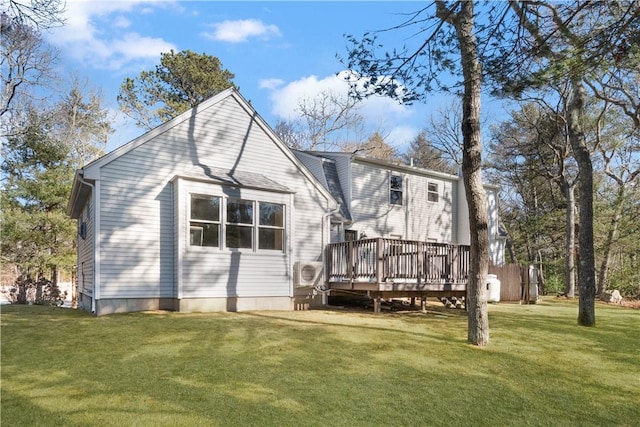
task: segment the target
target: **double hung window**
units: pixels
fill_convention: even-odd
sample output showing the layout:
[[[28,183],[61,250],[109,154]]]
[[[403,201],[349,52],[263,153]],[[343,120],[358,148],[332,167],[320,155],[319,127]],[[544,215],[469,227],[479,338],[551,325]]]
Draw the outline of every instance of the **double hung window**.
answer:
[[[226,235],[226,246],[229,248],[253,248],[254,224],[254,202],[246,200],[227,200]]]
[[[439,200],[439,196],[438,185],[439,184],[430,182],[429,184],[428,182],[427,194],[427,198],[429,202],[438,202]]]
[[[389,187],[390,191],[389,196],[389,203],[393,205],[403,205],[403,195],[402,176],[400,175],[390,174],[389,179]]]
[[[282,251],[284,248],[284,205],[279,204],[259,202],[259,207],[258,248],[262,250],[278,250]]]
[[[197,194],[190,194],[189,246],[204,246],[235,249],[266,250],[283,251],[285,238],[285,205],[281,204],[239,199],[228,199],[216,196]]]
[[[220,197],[196,194],[192,194],[190,201],[190,245],[195,246],[199,246],[220,247]]]

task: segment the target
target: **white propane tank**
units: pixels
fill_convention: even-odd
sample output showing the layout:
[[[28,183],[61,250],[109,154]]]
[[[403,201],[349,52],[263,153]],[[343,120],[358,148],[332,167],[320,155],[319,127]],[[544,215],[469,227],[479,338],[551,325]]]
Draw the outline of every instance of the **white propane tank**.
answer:
[[[500,291],[501,283],[496,274],[487,274],[487,301],[490,302],[496,303],[500,301]]]

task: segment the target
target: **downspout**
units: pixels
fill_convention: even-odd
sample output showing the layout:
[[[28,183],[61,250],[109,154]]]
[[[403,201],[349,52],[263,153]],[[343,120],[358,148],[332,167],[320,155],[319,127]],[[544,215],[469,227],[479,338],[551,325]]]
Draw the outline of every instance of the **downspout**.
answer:
[[[340,207],[339,203],[336,209],[323,214],[322,219],[322,228],[323,226],[321,242],[322,246],[321,251],[322,256],[321,256],[323,268],[323,277],[325,276],[326,256],[326,246],[328,243],[328,238],[330,234],[330,224],[329,217],[335,214],[340,212],[341,205]],[[318,289],[322,294],[322,304],[327,306],[328,302],[328,290],[325,290],[323,285],[323,289]],[[325,231],[325,227],[327,228]]]
[[[409,184],[410,184],[408,175],[406,178],[405,193],[406,193],[405,202],[405,232],[404,239],[410,240],[414,240],[414,236],[410,234],[410,209],[409,205],[410,201],[410,195],[409,191],[410,189]],[[413,164],[413,158],[412,161]]]
[[[92,294],[91,313],[96,315],[96,277],[95,273],[96,269],[95,267],[96,263],[95,244],[96,237],[95,235],[96,225],[95,223],[96,213],[95,196],[96,198],[95,190],[95,186],[87,181],[84,180],[82,176],[78,175],[79,179],[81,183],[90,187],[91,191],[92,215],[94,223],[92,228],[93,232],[92,241],[92,251],[91,249],[92,257]]]

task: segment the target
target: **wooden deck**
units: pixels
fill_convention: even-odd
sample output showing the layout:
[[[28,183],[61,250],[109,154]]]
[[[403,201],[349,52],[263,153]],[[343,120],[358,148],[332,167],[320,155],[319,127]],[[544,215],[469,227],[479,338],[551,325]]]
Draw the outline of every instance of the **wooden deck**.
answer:
[[[408,297],[419,297],[423,300],[430,296],[451,296],[462,297],[466,295],[466,287],[469,268],[469,246],[382,238],[374,238],[328,244],[326,250],[326,279],[329,290],[366,293],[374,298],[379,304],[379,298]]]

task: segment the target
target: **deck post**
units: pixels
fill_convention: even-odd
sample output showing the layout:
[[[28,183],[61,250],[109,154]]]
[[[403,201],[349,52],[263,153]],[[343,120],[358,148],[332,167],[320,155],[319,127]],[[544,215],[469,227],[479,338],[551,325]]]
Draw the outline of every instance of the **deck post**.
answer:
[[[421,301],[421,312],[426,313],[426,296],[422,295],[420,299]]]
[[[381,298],[380,293],[377,293],[377,292],[373,295],[374,303],[374,313],[380,313],[381,311]]]
[[[347,244],[348,262],[349,268],[349,272],[348,277],[351,284],[353,285],[356,266],[355,267],[356,259],[356,255],[355,250],[356,252],[354,241],[348,241]]]
[[[376,238],[376,272],[375,270],[376,277],[376,283],[381,283],[383,279],[384,267],[384,242],[382,238]]]
[[[418,242],[417,247],[417,267],[416,271],[417,277],[417,282],[419,285],[422,281],[424,273],[424,264],[425,248],[425,244],[422,242]]]
[[[459,248],[456,244],[456,246],[451,246],[451,253],[452,255],[450,261],[450,265],[451,279],[453,283],[459,283],[458,261],[459,259]]]

